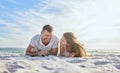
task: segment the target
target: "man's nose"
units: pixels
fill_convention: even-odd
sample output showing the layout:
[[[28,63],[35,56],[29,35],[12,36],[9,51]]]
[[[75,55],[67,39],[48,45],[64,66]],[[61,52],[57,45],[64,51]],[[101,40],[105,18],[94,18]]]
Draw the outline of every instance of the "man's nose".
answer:
[[[49,40],[51,37],[52,36],[48,36]]]

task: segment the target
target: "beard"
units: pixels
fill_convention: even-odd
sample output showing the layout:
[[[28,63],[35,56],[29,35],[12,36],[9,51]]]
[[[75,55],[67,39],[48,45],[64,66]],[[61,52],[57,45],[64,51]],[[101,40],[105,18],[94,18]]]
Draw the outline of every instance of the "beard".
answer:
[[[49,44],[50,40],[51,39],[45,39],[44,42],[45,45]]]

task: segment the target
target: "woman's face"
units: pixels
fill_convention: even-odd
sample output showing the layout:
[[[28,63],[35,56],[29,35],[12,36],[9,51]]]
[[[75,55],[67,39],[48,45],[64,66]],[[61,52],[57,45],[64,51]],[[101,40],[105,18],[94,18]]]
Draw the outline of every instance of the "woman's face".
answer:
[[[67,43],[67,42],[64,37],[65,36],[63,36],[60,41],[61,44],[66,45]]]
[[[60,49],[64,50],[66,45],[66,41],[64,37],[63,36],[60,40]]]

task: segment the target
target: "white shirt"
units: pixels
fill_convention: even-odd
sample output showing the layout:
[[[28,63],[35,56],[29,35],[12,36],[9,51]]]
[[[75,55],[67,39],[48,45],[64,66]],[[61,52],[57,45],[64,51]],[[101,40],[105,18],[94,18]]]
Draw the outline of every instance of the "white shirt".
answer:
[[[46,49],[47,50],[51,50],[51,48],[58,48],[58,43],[59,41],[57,37],[53,35],[48,45],[45,46],[42,42],[41,39],[41,35],[38,34],[34,36],[31,40],[30,45],[32,45],[34,47],[39,49],[40,50]]]

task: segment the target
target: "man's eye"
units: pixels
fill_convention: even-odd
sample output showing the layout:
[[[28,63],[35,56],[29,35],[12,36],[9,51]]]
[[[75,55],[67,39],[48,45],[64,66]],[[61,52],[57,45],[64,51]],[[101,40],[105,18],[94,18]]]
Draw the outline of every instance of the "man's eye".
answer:
[[[48,35],[45,36],[48,37]]]

